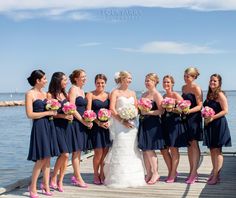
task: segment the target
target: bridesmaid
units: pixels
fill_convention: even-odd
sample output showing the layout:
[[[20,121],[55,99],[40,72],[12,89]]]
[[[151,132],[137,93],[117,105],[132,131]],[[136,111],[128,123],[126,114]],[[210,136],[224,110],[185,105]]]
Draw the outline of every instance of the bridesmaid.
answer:
[[[51,178],[50,187],[54,189],[58,189],[61,192],[63,192],[63,180],[67,166],[69,156],[69,152],[67,139],[67,135],[71,133],[72,129],[71,124],[68,124],[68,121],[72,121],[73,119],[73,115],[65,115],[62,110],[63,104],[64,104],[69,101],[67,99],[67,94],[65,90],[66,88],[67,82],[67,78],[63,72],[55,72],[52,76],[49,86],[49,90],[47,96],[48,99],[56,99],[61,103],[61,107],[58,111],[57,115],[55,116],[54,117],[54,123],[56,131],[58,144],[60,152],[60,156],[57,158],[53,173]],[[57,175],[60,170],[59,179],[57,183]]]
[[[72,86],[69,91],[68,96],[71,103],[75,104],[77,109],[74,115],[75,119],[76,118],[73,122],[73,126],[75,130],[76,133],[73,140],[70,145],[69,152],[72,152],[72,163],[74,171],[74,176],[72,176],[71,180],[73,184],[83,188],[87,188],[88,186],[84,181],[81,175],[80,170],[80,163],[81,151],[85,151],[89,149],[91,149],[88,145],[88,128],[92,128],[92,123],[89,123],[85,121],[82,117],[83,114],[86,109],[87,103],[87,99],[85,98],[85,94],[83,89],[81,88],[85,85],[86,79],[86,74],[84,70],[80,69],[78,70],[74,70],[70,76],[70,80],[72,84]]]
[[[212,116],[207,124],[204,128],[204,140],[203,145],[206,145],[210,150],[213,169],[207,183],[210,185],[218,184],[219,180],[219,175],[223,165],[223,161],[222,148],[223,146],[227,147],[231,147],[231,138],[230,133],[225,115],[228,113],[228,106],[227,99],[223,91],[221,90],[222,80],[221,76],[218,74],[213,74],[210,78],[209,86],[207,95],[207,99],[205,100],[203,105],[211,107],[215,111],[215,115]]]
[[[180,114],[176,111],[175,112],[174,108],[172,112],[165,112],[162,116],[162,124],[164,132],[165,141],[167,148],[162,150],[161,151],[162,154],[167,165],[169,173],[168,174],[168,178],[166,179],[166,183],[174,183],[177,177],[177,169],[179,162],[180,155],[179,154],[179,147],[187,147],[188,143],[187,137],[184,128],[181,118]],[[164,88],[166,92],[164,96],[163,97],[173,98],[176,102],[181,100],[183,99],[178,93],[173,91],[173,87],[175,82],[173,77],[169,75],[165,75],[163,79],[163,88]]]
[[[190,100],[191,102],[190,110],[187,113],[185,124],[187,132],[188,140],[190,145],[188,148],[188,155],[190,167],[190,172],[188,177],[186,181],[187,184],[192,184],[196,182],[198,178],[197,170],[199,165],[200,157],[200,151],[198,141],[202,141],[202,119],[201,115],[202,101],[202,92],[201,88],[193,81],[200,75],[197,69],[193,67],[192,67],[185,69],[184,76],[184,80],[186,84],[182,87],[182,97],[186,100]]]
[[[155,150],[159,149],[163,149],[165,145],[164,140],[162,128],[160,115],[162,114],[161,102],[163,98],[162,98],[161,94],[157,91],[156,86],[159,82],[158,76],[154,73],[148,73],[145,78],[145,84],[147,91],[141,95],[142,98],[147,98],[152,100],[152,109],[148,112],[141,112],[142,115],[139,121],[140,122],[138,132],[138,146],[143,152],[144,161],[146,169],[147,174],[145,179],[148,184],[155,184],[159,179],[157,157]]]
[[[43,182],[40,186],[44,195],[52,196],[49,187],[50,161],[50,158],[59,154],[59,150],[56,143],[55,129],[52,121],[49,121],[49,116],[57,115],[55,111],[45,111],[46,101],[46,94],[43,90],[47,82],[45,74],[42,70],[34,70],[31,74],[27,79],[29,83],[33,88],[29,90],[26,94],[26,99],[25,104],[27,117],[33,120],[32,130],[31,131],[30,144],[29,151],[27,159],[35,162],[34,168],[33,168],[31,180],[31,184],[28,189],[30,193],[30,198],[38,198],[37,189],[37,182],[40,172],[43,171]]]
[[[109,122],[102,122],[97,119],[96,118],[94,125],[92,129],[92,143],[94,150],[93,166],[94,170],[94,184],[100,185],[99,184],[104,184],[103,162],[106,155],[111,144],[108,127],[109,127]],[[92,109],[97,115],[101,108],[109,109],[109,95],[106,91],[105,93],[105,88],[107,80],[106,76],[103,74],[97,74],[95,77],[95,83],[96,89],[93,91],[87,94],[86,97],[88,101],[87,109],[91,110]],[[100,172],[99,174],[99,170],[100,168]]]

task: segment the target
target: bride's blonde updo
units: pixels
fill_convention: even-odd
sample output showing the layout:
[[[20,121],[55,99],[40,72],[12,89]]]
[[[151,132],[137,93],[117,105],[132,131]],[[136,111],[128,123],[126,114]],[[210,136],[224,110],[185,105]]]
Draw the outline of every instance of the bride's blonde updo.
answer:
[[[132,75],[131,74],[131,73],[127,71],[122,71],[115,73],[115,78],[114,79],[117,84],[120,84],[122,81],[124,79]]]

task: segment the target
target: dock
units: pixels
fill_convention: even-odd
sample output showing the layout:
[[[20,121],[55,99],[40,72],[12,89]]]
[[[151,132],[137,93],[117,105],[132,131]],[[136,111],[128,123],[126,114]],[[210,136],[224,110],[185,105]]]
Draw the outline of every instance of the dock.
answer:
[[[127,188],[119,189],[109,188],[103,185],[97,185],[93,184],[93,168],[92,163],[93,153],[85,155],[81,163],[81,171],[83,179],[89,184],[89,188],[85,189],[71,185],[70,180],[73,173],[73,169],[71,165],[68,166],[64,181],[64,192],[53,191],[53,197],[56,198],[124,198],[172,198],[180,198],[187,197],[191,198],[195,197],[220,198],[236,198],[236,158],[235,154],[224,154],[224,164],[221,173],[221,178],[220,183],[213,185],[207,185],[206,181],[211,171],[211,162],[210,155],[206,153],[202,154],[198,171],[199,175],[198,182],[191,185],[185,184],[185,179],[188,174],[189,168],[187,155],[181,153],[179,166],[178,169],[178,177],[176,183],[165,183],[165,179],[167,175],[167,169],[162,156],[158,152],[159,173],[161,176],[160,181],[153,185],[146,185],[142,187],[134,188]],[[6,191],[6,192],[0,195],[1,198],[16,198],[22,197],[24,198],[29,196],[29,192],[27,192],[27,187],[29,184],[30,178],[18,183],[18,188],[10,189],[10,185]],[[41,194],[40,190],[38,190],[39,197],[48,197]]]

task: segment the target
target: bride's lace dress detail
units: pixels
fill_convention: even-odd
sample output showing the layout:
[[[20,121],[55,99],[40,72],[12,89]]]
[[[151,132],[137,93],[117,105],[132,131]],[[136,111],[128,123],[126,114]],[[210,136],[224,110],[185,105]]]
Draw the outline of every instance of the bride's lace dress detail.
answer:
[[[134,121],[135,127],[130,129],[126,127],[118,121],[116,119],[112,119],[112,123],[110,129],[111,137],[113,140],[112,146],[109,151],[105,160],[104,170],[105,178],[105,185],[116,188],[134,187],[141,186],[145,185],[144,174],[144,167],[142,161],[141,152],[138,150],[137,143],[138,122],[137,119]],[[123,96],[117,97],[116,109],[128,104],[134,104],[134,98],[132,97],[127,98]]]

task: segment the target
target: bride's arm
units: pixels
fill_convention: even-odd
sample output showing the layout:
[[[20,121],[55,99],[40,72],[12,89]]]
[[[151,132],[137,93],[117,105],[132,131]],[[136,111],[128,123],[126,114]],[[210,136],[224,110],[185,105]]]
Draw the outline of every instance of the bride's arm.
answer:
[[[116,119],[121,122],[122,122],[122,120],[120,116],[118,114],[115,108],[117,99],[117,91],[115,90],[111,92],[110,97],[110,107],[109,107],[111,111],[112,117]]]
[[[117,112],[115,108],[117,100],[117,98],[118,94],[116,90],[112,91],[112,92],[110,96],[110,108],[113,119],[114,118],[120,122],[125,126],[128,128],[133,128],[133,125],[131,124],[127,121],[121,118]]]

